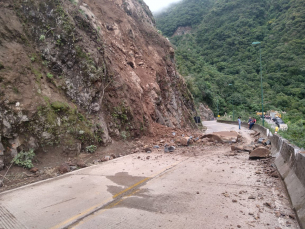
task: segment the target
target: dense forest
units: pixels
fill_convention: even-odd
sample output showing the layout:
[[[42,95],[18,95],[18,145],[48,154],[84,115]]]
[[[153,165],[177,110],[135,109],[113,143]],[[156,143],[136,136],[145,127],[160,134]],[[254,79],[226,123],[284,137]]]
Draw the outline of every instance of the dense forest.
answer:
[[[155,15],[158,29],[162,31],[163,35],[169,38],[176,48],[176,58],[180,74],[185,77],[196,102],[203,102],[208,104],[217,115],[218,109],[221,115],[232,112],[234,107],[235,112],[253,113],[261,109],[260,48],[262,57],[262,73],[265,110],[277,110],[286,111],[285,120],[291,123],[291,126],[296,125],[303,128],[305,109],[305,5],[303,0],[183,0],[159,14]],[[178,36],[172,36],[177,29],[186,26],[192,26],[191,33]],[[252,45],[253,42],[261,42],[261,45]]]

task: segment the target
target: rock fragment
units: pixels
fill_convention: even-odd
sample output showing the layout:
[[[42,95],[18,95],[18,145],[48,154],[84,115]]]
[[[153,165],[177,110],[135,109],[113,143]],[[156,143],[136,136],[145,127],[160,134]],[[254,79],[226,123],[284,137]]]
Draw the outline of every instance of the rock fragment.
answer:
[[[269,149],[262,147],[260,147],[255,149],[250,153],[249,158],[252,159],[265,158],[269,157],[271,152],[270,151]]]
[[[60,165],[58,169],[58,171],[62,174],[69,172],[70,172],[70,166],[68,164],[64,163],[65,164]]]

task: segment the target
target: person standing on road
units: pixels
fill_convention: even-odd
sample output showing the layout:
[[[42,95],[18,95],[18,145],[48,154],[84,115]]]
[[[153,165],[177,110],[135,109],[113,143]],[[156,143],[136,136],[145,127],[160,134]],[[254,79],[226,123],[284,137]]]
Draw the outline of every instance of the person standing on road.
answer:
[[[239,130],[241,129],[241,117],[239,116],[238,118]]]
[[[248,124],[249,129],[250,129],[250,125],[252,121],[251,117],[249,117]]]
[[[256,120],[253,116],[252,118],[252,122],[251,120],[249,128],[251,130],[253,126],[256,122]]]

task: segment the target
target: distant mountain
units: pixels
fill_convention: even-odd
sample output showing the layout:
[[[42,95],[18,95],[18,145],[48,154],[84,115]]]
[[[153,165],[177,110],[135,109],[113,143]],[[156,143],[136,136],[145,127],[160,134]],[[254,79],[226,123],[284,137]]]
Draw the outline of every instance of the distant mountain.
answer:
[[[217,114],[217,104],[219,105],[220,113],[231,112],[234,106],[236,111],[240,113],[245,111],[252,112],[261,109],[261,97],[259,45],[253,46],[252,42],[257,41],[261,42],[264,98],[265,109],[280,109],[292,112],[295,116],[302,117],[305,113],[305,5],[303,0],[185,0],[171,7],[159,15],[155,15],[157,27],[167,36],[176,47],[176,57],[179,71],[187,79],[188,85],[196,100],[206,102]],[[183,28],[192,27],[191,31]]]

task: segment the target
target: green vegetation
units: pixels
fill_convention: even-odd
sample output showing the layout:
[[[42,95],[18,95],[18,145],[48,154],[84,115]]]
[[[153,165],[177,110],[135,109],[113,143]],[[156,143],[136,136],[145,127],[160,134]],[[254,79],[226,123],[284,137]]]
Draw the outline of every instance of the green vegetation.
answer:
[[[252,113],[261,110],[261,93],[259,51],[259,46],[253,46],[252,42],[257,41],[261,42],[263,72],[264,110],[280,110],[288,112],[287,119],[289,129],[285,134],[286,139],[294,139],[304,126],[305,102],[305,6],[302,0],[281,0],[277,1],[269,0],[217,0],[213,1],[207,0],[184,0],[173,6],[165,12],[156,16],[157,26],[171,41],[176,47],[176,59],[179,71],[187,80],[188,87],[192,93],[196,102],[203,102],[209,105],[216,115],[218,105],[220,115],[232,113],[234,107],[236,116],[241,113]],[[171,37],[179,26],[192,26],[192,34]],[[298,142],[299,146],[305,146],[304,142]]]
[[[51,73],[47,73],[47,77],[50,79],[53,79],[53,75]]]
[[[68,104],[58,101],[54,102],[53,103],[52,101],[51,106],[55,111],[64,111],[69,109],[70,108]]]
[[[97,147],[98,146],[92,145],[86,147],[86,151],[89,153],[94,153],[96,151]]]
[[[33,167],[33,165],[32,161],[35,156],[34,150],[32,149],[31,149],[27,152],[23,152],[23,151],[18,153],[12,161],[12,163],[16,164],[18,166],[24,167],[29,169]]]
[[[46,40],[45,39],[45,35],[40,35],[40,36],[39,40],[42,41]]]

